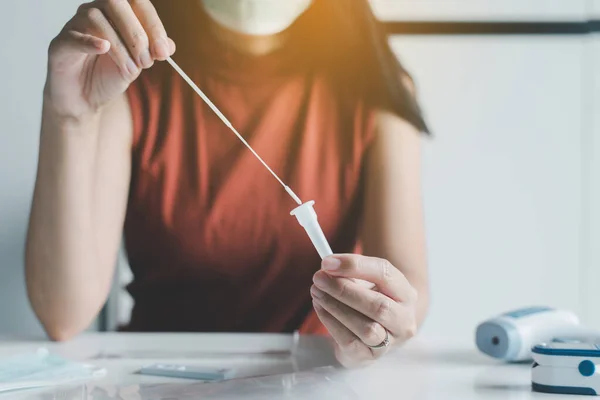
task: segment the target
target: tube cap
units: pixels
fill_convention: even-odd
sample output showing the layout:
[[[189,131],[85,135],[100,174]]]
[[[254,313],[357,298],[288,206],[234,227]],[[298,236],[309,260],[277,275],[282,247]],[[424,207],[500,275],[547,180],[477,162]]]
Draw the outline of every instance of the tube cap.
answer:
[[[312,201],[308,201],[291,211],[291,215],[296,217],[300,225],[304,228],[312,243],[322,259],[323,259],[333,254],[328,242],[318,222],[318,218],[313,206],[316,202]]]

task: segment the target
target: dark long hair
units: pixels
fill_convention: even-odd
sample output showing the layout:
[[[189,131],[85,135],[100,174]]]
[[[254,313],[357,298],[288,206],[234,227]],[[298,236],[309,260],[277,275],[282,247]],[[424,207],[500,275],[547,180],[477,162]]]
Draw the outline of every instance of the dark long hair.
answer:
[[[363,96],[370,106],[395,113],[423,133],[430,133],[416,98],[414,82],[392,50],[382,24],[374,15],[368,0],[314,0],[308,11],[295,22],[293,29],[302,50],[325,70],[330,72],[331,79],[344,90]],[[200,0],[152,0],[168,32],[178,45],[190,43],[189,38],[194,36],[193,30],[197,28],[198,22],[195,18],[200,7]]]

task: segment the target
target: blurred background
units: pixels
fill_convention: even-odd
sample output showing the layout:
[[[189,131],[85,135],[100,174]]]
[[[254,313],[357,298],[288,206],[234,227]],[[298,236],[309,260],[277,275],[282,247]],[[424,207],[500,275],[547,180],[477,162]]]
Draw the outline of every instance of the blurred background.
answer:
[[[389,29],[394,49],[415,79],[422,106],[433,131],[433,138],[425,140],[424,181],[432,292],[432,307],[422,334],[472,340],[474,327],[483,319],[512,308],[538,304],[569,308],[577,312],[585,323],[600,329],[600,313],[593,307],[600,302],[600,52],[600,0],[373,0],[374,10]],[[45,79],[47,46],[82,1],[4,0],[0,8],[0,334],[42,335],[42,330],[28,305],[23,274],[23,246],[36,169],[42,86]],[[114,293],[92,330],[112,329],[122,321],[127,321],[130,303],[121,287],[130,279],[125,257],[121,257]]]

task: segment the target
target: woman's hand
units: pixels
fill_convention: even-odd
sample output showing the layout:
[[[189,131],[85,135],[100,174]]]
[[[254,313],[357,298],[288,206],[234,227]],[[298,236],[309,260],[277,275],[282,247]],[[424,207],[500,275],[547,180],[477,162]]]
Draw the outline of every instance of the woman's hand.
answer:
[[[414,336],[417,330],[417,292],[401,272],[386,260],[356,255],[334,255],[323,260],[322,269],[314,275],[314,283],[311,292],[316,313],[331,335],[336,344],[336,355],[340,363],[346,367],[355,367],[365,365],[384,355],[389,347],[374,349],[369,346],[379,346],[386,338],[386,330],[389,338],[389,346],[400,344]]]
[[[175,44],[168,36],[150,0],[96,0],[80,6],[76,14],[65,26],[49,47],[48,74],[44,92],[46,104],[58,115],[70,118],[78,118],[95,113],[98,109],[123,93],[138,76],[142,69],[151,67],[155,60],[164,60],[175,52]]]

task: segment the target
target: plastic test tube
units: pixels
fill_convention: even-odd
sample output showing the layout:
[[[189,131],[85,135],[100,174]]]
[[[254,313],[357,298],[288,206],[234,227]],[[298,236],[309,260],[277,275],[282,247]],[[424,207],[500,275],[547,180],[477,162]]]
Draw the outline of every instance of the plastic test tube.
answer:
[[[322,259],[332,255],[333,253],[321,227],[318,222],[318,218],[313,206],[316,202],[312,201],[308,201],[291,211],[290,214],[296,217],[300,225],[304,228],[312,243]]]

